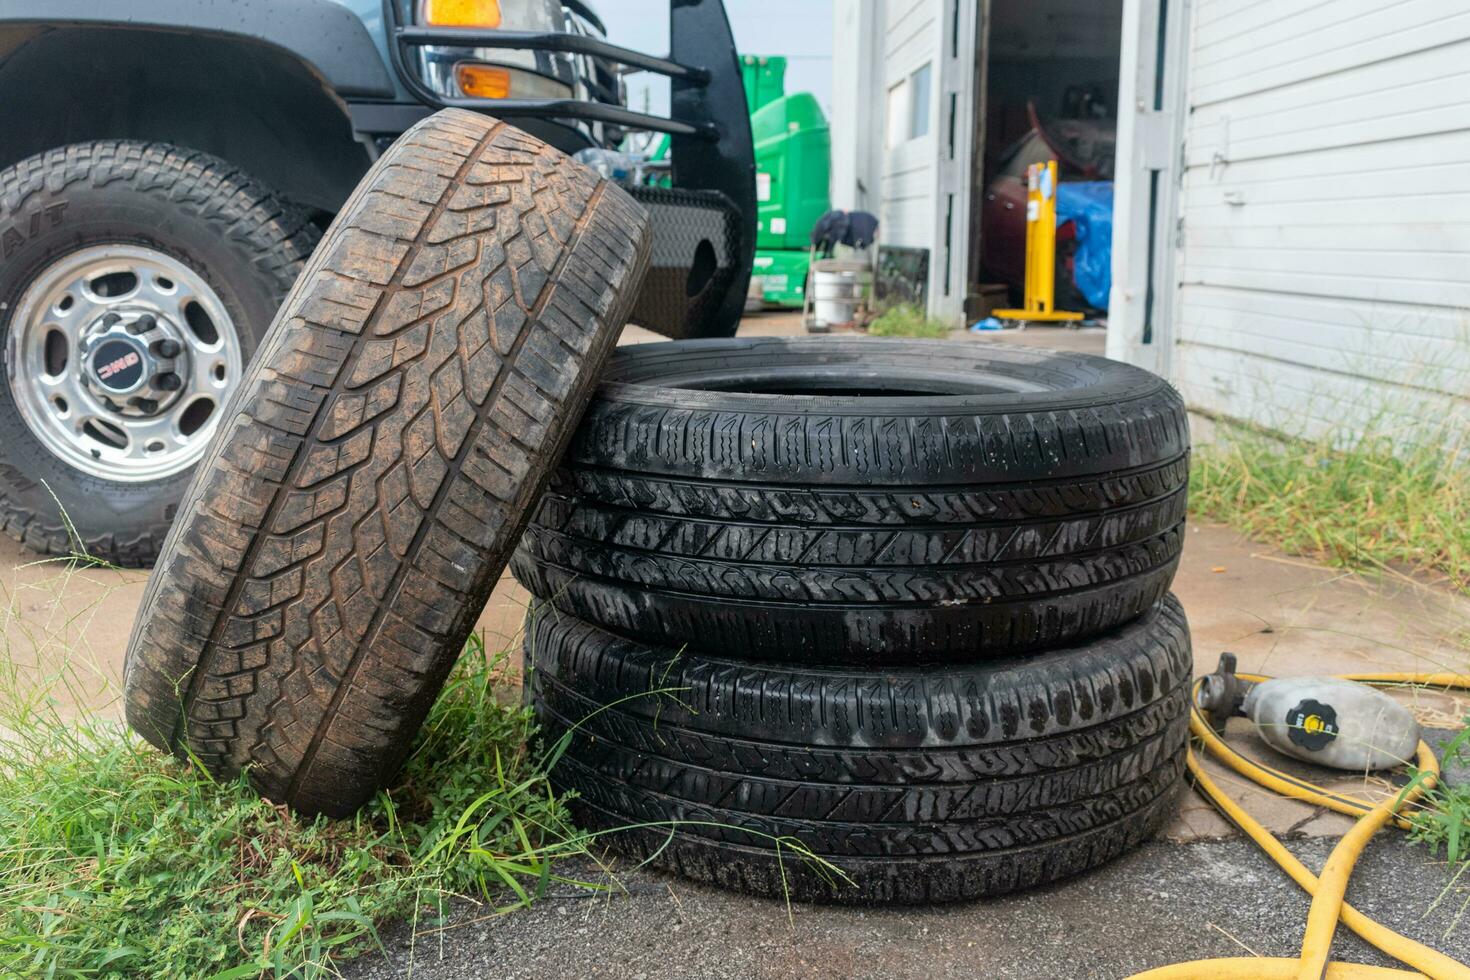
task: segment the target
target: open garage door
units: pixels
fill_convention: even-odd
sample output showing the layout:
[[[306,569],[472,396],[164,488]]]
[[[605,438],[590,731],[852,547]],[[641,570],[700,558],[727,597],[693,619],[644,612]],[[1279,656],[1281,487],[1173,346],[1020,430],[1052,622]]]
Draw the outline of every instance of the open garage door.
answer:
[[[971,254],[976,316],[987,315],[993,307],[1018,307],[1022,304],[1026,270],[1028,167],[1055,159],[1057,166],[1058,235],[1055,259],[1056,308],[1101,315],[1107,306],[1107,220],[1112,191],[1123,0],[996,0],[986,6],[983,110],[977,122],[977,159],[983,161],[983,192],[971,224]],[[1081,202],[1092,202],[1091,222],[1079,222],[1074,211]]]
[[[1113,224],[1112,287],[1109,306],[1107,354],[1169,376],[1173,344],[1175,251],[1177,246],[1178,209],[1187,28],[1191,6],[1184,0],[1125,0],[1123,9]]]

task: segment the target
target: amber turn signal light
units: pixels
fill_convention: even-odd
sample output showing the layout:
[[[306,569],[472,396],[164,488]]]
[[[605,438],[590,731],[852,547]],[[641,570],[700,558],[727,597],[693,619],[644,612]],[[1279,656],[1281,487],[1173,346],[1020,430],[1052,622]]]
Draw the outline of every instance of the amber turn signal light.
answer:
[[[501,13],[499,0],[424,0],[423,19],[426,24],[437,26],[497,28],[501,26]]]
[[[511,84],[510,74],[507,69],[478,64],[461,64],[456,67],[456,79],[459,87],[465,96],[478,98],[501,99],[509,97]]]

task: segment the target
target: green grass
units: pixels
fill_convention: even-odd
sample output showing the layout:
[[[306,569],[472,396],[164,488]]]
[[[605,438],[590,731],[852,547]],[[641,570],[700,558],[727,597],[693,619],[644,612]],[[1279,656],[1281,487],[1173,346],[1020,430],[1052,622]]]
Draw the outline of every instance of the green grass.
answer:
[[[306,819],[258,797],[245,779],[218,783],[200,768],[162,755],[118,723],[117,694],[87,650],[88,628],[97,609],[97,575],[115,579],[117,571],[81,556],[26,566],[0,606],[0,976],[73,977],[307,978],[336,975],[336,963],[379,946],[378,926],[406,919],[417,944],[425,928],[438,930],[455,898],[480,903],[475,918],[512,912],[541,898],[552,884],[601,890],[619,887],[591,853],[600,836],[577,831],[546,777],[571,737],[543,747],[500,653],[488,656],[479,638],[472,636],[394,784],[349,820]],[[766,845],[841,881],[843,874],[792,838],[767,838]],[[70,583],[85,573],[94,600],[80,600]],[[71,708],[109,700],[100,716]],[[56,571],[40,583],[24,581],[39,567]],[[662,688],[646,696],[679,697],[680,689]],[[674,831],[673,822],[631,825]],[[591,882],[562,872],[592,871]]]
[[[1453,871],[1450,880],[1429,907],[1429,912],[1452,896],[1463,893],[1463,889],[1457,889],[1463,879],[1470,878],[1470,786],[1449,784],[1441,782],[1428,789],[1412,816],[1411,839],[1426,844],[1436,856],[1442,852]],[[1440,760],[1441,768],[1451,765],[1470,766],[1470,728],[1465,726],[1443,748]],[[1454,914],[1450,929],[1455,928],[1470,908],[1470,898]],[[1470,719],[1466,717],[1465,725],[1470,727]]]
[[[398,916],[424,923],[437,917],[453,896],[470,896],[487,903],[486,915],[529,903],[560,877],[552,868],[562,858],[585,854],[587,839],[576,832],[547,782],[528,713],[496,698],[504,662],[472,643],[431,715],[397,784],[348,821],[307,820],[262,800],[242,781],[217,784],[199,769],[165,757],[112,722],[64,720],[47,697],[12,696],[0,718],[0,975],[67,976],[311,977],[330,973],[332,962],[375,945],[376,924]]]
[[[1464,442],[1452,434],[1438,433],[1407,444],[1375,435],[1300,441],[1221,424],[1218,441],[1195,450],[1190,490],[1190,508],[1201,517],[1226,523],[1263,542],[1340,567],[1415,570],[1463,592],[1470,593],[1470,466],[1455,461]]]
[[[1470,786],[1438,783],[1425,791],[1422,807],[1412,817],[1414,839],[1428,843],[1437,852],[1442,849],[1451,864],[1462,863],[1464,870],[1470,867],[1470,818]],[[1470,727],[1461,729],[1443,748],[1440,758],[1441,767],[1470,764]],[[1470,726],[1470,718],[1466,718],[1466,725]]]
[[[922,310],[912,305],[903,304],[891,308],[883,313],[868,325],[868,333],[875,336],[905,337],[934,339],[947,337],[952,331],[950,327],[941,321],[928,318]]]
[[[1303,440],[1221,423],[1214,442],[1195,448],[1191,472],[1190,509],[1196,515],[1228,524],[1256,540],[1339,567],[1358,570],[1403,570],[1470,595],[1470,467],[1463,462],[1464,435],[1450,426],[1392,440],[1376,433]],[[1439,785],[1429,790],[1414,811],[1412,838],[1445,855],[1452,877],[1430,908],[1456,895],[1459,881],[1470,880],[1470,787]],[[1462,729],[1446,748],[1442,762],[1470,763],[1470,730]],[[1470,650],[1470,632],[1460,639]],[[1454,914],[1457,924],[1468,906]]]

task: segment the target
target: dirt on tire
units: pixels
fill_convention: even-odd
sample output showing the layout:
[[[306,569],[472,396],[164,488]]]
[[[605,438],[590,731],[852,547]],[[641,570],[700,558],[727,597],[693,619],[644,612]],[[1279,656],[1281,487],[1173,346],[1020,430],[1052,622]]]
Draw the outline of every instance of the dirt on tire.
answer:
[[[475,113],[448,109],[414,126],[373,166],[334,223],[275,319],[181,508],[148,587],[125,660],[125,702],[128,722],[149,741],[227,778],[244,771],[261,794],[307,813],[350,814],[397,771],[570,437],[629,310],[648,260],[649,236],[645,214],[622,190],[520,130]]]

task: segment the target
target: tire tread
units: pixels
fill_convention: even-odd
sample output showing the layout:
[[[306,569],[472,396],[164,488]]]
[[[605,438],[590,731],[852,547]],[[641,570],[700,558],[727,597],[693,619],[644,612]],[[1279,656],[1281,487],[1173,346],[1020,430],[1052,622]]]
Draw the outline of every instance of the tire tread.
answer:
[[[147,739],[175,753],[192,752],[211,772],[228,776],[245,770],[262,794],[306,812],[349,814],[395,772],[507,559],[612,347],[648,258],[647,220],[622,191],[525,134],[479,115],[451,109],[411,129],[363,180],[293,290],[242,387],[238,409],[193,486],[150,583],[130,645],[125,680],[128,720]]]

